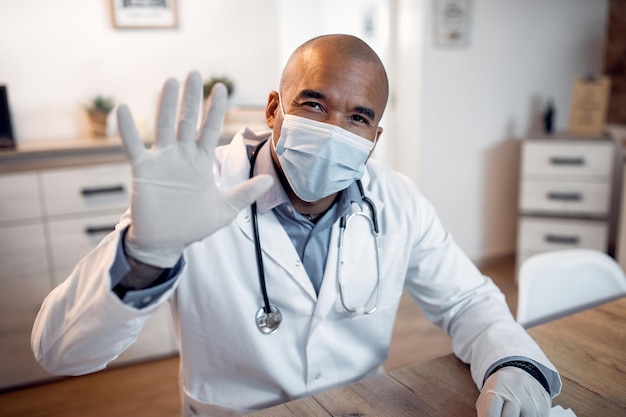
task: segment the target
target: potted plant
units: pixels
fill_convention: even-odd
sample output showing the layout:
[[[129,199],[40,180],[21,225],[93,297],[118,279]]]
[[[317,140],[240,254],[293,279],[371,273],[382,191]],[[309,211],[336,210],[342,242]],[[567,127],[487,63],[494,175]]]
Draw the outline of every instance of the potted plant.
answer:
[[[203,87],[203,95],[206,100],[210,94],[214,85],[219,82],[224,84],[226,86],[229,98],[233,94],[234,90],[234,84],[233,80],[226,76],[213,76],[205,81]]]
[[[105,137],[107,134],[107,121],[108,115],[115,106],[115,102],[113,98],[100,95],[97,95],[91,99],[91,101],[85,105],[85,110],[87,111],[91,124],[91,132],[96,137]]]

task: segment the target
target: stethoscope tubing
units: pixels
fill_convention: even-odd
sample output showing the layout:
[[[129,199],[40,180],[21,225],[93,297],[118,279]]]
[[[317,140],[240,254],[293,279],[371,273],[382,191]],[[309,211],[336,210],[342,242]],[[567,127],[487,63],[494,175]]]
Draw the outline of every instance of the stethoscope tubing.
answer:
[[[337,280],[340,299],[343,309],[350,314],[356,314],[369,315],[374,313],[378,308],[380,301],[382,286],[382,264],[380,256],[381,246],[380,241],[376,207],[372,200],[365,196],[362,187],[361,181],[357,179],[357,184],[361,194],[362,200],[369,206],[371,213],[371,217],[362,212],[356,213],[350,216],[343,216],[340,220],[340,229],[338,247],[338,259],[340,260],[337,267]],[[343,276],[342,271],[343,260],[344,237],[345,231],[352,216],[363,216],[370,220],[371,230],[374,237],[374,241],[376,254],[376,264],[377,276],[376,285],[369,297],[363,308],[353,308],[348,306],[345,301]],[[369,305],[375,296],[375,301],[372,308],[365,310],[365,306]]]
[[[257,205],[256,201],[251,204],[251,212],[257,268],[260,287],[263,299],[263,305],[258,311],[255,319],[258,329],[264,334],[270,334],[276,331],[282,320],[282,315],[279,309],[271,305],[268,295],[262,255],[257,215]],[[372,200],[365,196],[361,180],[356,180],[363,202],[369,206],[371,213],[371,219],[372,232],[375,238],[377,265],[377,282],[374,290],[368,299],[367,305],[375,296],[375,302],[373,307],[367,310],[363,308],[355,309],[345,305],[343,282],[341,271],[341,260],[338,266],[337,277],[340,297],[342,305],[345,311],[352,314],[363,314],[368,315],[374,313],[377,309],[380,301],[382,268],[380,256],[380,247],[378,217],[376,207]],[[339,259],[342,259],[344,233],[349,221],[349,217],[345,215],[340,218]],[[257,156],[260,149],[268,140],[264,140],[254,149],[250,157],[250,167],[249,178],[254,177],[254,169]]]
[[[251,212],[253,231],[256,256],[256,261],[258,272],[259,282],[263,298],[264,305],[263,308],[266,314],[271,314],[271,307],[267,291],[266,282],[262,257],[262,253],[260,241],[257,217],[257,204],[255,200],[251,206]],[[250,170],[249,177],[252,178],[255,172],[253,172],[257,156],[259,150],[267,140],[265,140],[254,149],[250,159]]]

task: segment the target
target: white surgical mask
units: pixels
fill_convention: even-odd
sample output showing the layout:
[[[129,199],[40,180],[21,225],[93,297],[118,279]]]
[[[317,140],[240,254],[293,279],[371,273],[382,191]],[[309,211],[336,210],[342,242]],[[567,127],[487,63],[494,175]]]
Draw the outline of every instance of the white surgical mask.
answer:
[[[334,125],[284,113],[282,101],[279,97],[283,120],[280,136],[274,148],[286,178],[297,197],[306,202],[313,202],[344,189],[363,176],[366,161],[374,145],[374,142]]]

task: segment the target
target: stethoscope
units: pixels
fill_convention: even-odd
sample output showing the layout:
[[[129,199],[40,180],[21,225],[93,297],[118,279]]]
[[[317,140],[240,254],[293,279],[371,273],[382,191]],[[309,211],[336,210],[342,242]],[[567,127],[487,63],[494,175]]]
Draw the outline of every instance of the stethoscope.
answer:
[[[370,207],[371,217],[363,212],[352,213],[341,217],[338,250],[337,282],[342,306],[347,313],[365,315],[373,314],[379,306],[382,286],[382,262],[380,253],[381,249],[377,213],[375,205],[371,199],[365,196],[361,180],[356,180],[363,201]],[[350,307],[344,297],[345,289],[341,272],[343,261],[344,234],[349,222],[356,216],[362,216],[369,221],[371,232],[375,241],[375,246],[377,270],[376,284],[364,306],[358,307]],[[257,268],[260,286],[263,299],[263,304],[256,313],[255,320],[257,327],[262,334],[268,335],[274,333],[282,322],[282,314],[278,308],[270,303],[267,291],[257,219],[257,206],[256,201],[251,205],[252,219]],[[249,177],[252,178],[258,151],[266,141],[264,141],[254,149],[250,158],[250,168]],[[372,298],[374,298],[374,304],[369,308],[366,307],[371,304]]]

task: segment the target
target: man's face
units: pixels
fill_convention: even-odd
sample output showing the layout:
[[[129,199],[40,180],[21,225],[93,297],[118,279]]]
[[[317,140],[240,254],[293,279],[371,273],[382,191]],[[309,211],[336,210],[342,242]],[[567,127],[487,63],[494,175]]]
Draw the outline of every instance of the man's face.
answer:
[[[272,128],[274,141],[279,139],[283,118],[278,106],[281,99],[285,113],[335,125],[347,130],[371,141],[375,141],[382,132],[382,128],[378,127],[387,99],[384,82],[384,74],[376,64],[364,61],[345,58],[335,52],[316,49],[306,52],[286,70],[283,80],[283,89],[280,93],[280,98],[277,92],[270,93],[266,113],[268,125]]]

